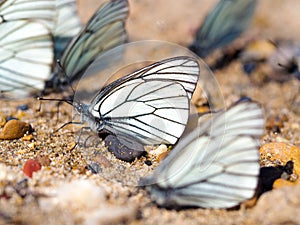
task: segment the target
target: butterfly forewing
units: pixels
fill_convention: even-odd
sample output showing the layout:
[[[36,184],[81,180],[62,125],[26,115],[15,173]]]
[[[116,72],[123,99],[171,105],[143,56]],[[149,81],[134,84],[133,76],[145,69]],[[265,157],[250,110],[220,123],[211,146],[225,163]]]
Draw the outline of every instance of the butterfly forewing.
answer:
[[[155,201],[161,205],[170,206],[194,206],[212,208],[224,208],[236,206],[243,201],[250,198],[254,195],[258,180],[259,166],[258,141],[263,132],[264,123],[263,112],[259,105],[253,102],[245,101],[230,107],[227,111],[219,112],[195,130],[184,139],[173,149],[169,155],[156,170],[153,175],[142,180],[142,184],[149,184],[149,189]]]
[[[178,56],[180,57],[169,58],[150,65],[145,67],[119,79],[115,81],[103,88],[93,101],[93,102],[97,102],[113,89],[118,87],[122,85],[127,85],[131,82],[135,82],[136,79],[151,80],[166,80],[175,82],[179,83],[183,86],[187,93],[190,99],[196,87],[198,80],[200,72],[200,67],[196,59],[191,57],[183,56]]]
[[[127,36],[125,28],[125,21],[128,15],[128,2],[125,0],[111,0],[100,7],[100,8],[89,21],[85,27],[81,30],[78,36],[71,41],[63,54],[61,59],[61,63],[66,73],[70,78],[70,80],[74,80],[78,76],[92,63],[99,54],[118,45],[125,43]]]
[[[21,97],[35,91],[43,89],[45,81],[51,76],[53,57],[53,45],[51,33],[47,27],[43,24],[35,21],[19,20],[21,21],[13,21],[4,23],[0,25],[1,32],[0,35],[0,60],[1,58],[0,67],[0,88],[1,92],[7,92],[12,95]]]
[[[174,144],[182,134],[189,115],[189,101],[185,89],[178,83],[172,81],[150,80],[144,80],[140,79],[115,89],[104,98],[93,106],[92,111],[93,116],[102,120],[105,129],[116,134],[126,134],[138,139],[141,143],[150,145],[163,143]]]

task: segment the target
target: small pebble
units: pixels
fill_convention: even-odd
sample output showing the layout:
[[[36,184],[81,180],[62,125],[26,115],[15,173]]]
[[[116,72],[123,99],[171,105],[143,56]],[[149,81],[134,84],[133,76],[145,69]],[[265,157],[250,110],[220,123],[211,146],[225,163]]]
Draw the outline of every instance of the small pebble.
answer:
[[[158,155],[157,159],[159,163],[160,162],[167,156],[169,152],[167,151],[165,152],[164,152],[159,155]]]
[[[20,105],[16,108],[19,110],[24,111],[28,110],[28,105],[24,104],[22,105]]]
[[[282,163],[283,165],[287,163],[288,161],[292,161],[294,164],[294,172],[298,177],[300,174],[300,148],[296,146],[290,144],[279,142],[272,142],[264,145],[260,148],[260,152],[263,157],[267,157],[268,159],[269,160],[273,162],[278,161]],[[299,178],[296,182],[297,183],[299,182]]]
[[[44,156],[40,155],[38,157],[37,155],[37,160],[40,165],[43,166],[50,166],[51,162],[50,158],[47,156],[46,156],[42,155]]]
[[[70,142],[72,143],[68,143],[67,148],[68,151],[70,151],[74,149],[77,145],[77,143],[75,142]]]
[[[295,185],[295,183],[288,180],[287,180],[280,178],[274,181],[276,182],[273,183],[273,187],[274,189],[279,188],[281,188],[287,186],[291,186]]]
[[[266,125],[266,129],[270,130],[277,133],[280,133],[281,130],[284,126],[284,122],[286,122],[288,121],[288,117],[285,115],[278,116],[277,114],[276,116],[272,115],[274,116],[270,116],[267,118]]]
[[[145,153],[143,146],[139,143],[132,140],[124,139],[120,137],[117,137],[113,135],[108,135],[105,139],[105,143],[109,151],[113,153],[115,157],[119,159],[127,162],[131,162],[140,157]],[[130,146],[132,148],[130,148],[126,146]]]
[[[7,116],[6,121],[14,120],[18,120],[18,118],[16,117],[8,117]]]
[[[94,159],[94,161],[102,167],[106,167],[107,168],[112,167],[112,163],[104,156],[100,154],[97,154]]]
[[[153,163],[149,160],[145,160],[145,164],[149,166],[153,165],[151,164]]]
[[[33,173],[34,172],[39,171],[41,169],[41,165],[40,164],[37,160],[33,159],[28,159],[25,164],[24,163],[23,170],[24,174],[31,178]]]
[[[18,112],[14,115],[17,119],[21,119],[27,115],[28,114],[24,111],[19,111],[21,110],[17,111]]]
[[[0,134],[0,139],[6,140],[10,140],[17,139],[22,137],[27,133],[32,132],[32,128],[31,125],[25,122],[17,120],[9,120],[5,125]]]
[[[26,135],[22,137],[22,141],[30,141],[34,139],[32,138],[34,138],[32,134],[28,135]]]
[[[0,127],[2,127],[6,124],[6,120],[4,116],[1,114],[0,115]]]
[[[29,142],[28,147],[33,150],[34,148],[35,150],[35,143],[33,142],[31,143],[30,144]]]
[[[148,153],[152,155],[158,156],[168,151],[168,149],[166,145],[164,144],[159,145],[157,148],[155,148],[150,150]]]
[[[102,170],[99,164],[97,163],[92,163],[87,165],[87,169],[91,171],[93,174],[97,174],[102,171]]]

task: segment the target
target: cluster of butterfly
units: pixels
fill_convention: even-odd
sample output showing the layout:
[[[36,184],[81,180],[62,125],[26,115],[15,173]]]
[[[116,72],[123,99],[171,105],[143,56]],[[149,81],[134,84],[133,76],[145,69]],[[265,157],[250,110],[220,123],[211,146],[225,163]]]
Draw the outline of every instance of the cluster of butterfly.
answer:
[[[182,140],[179,140],[184,130],[189,117],[190,101],[198,81],[200,69],[197,59],[186,56],[179,56],[157,62],[127,75],[102,88],[90,104],[66,100],[70,104],[81,114],[82,118],[95,133],[108,132],[124,139],[133,139],[144,145],[157,145],[163,143],[177,145],[151,176],[142,179],[141,184],[147,187],[158,204],[166,206],[194,206],[214,208],[225,208],[234,206],[253,196],[258,180],[259,166],[258,141],[263,132],[264,123],[262,108],[257,104],[248,100],[240,102],[226,110],[218,112]],[[128,2],[124,0],[111,0],[103,5],[82,29],[76,14],[73,0],[36,0],[34,5],[28,0],[8,0],[0,2],[0,15],[2,20],[0,26],[0,54],[2,58],[0,70],[0,91],[18,95],[48,88],[61,88],[66,77],[61,75],[61,67],[66,74],[69,83],[78,78],[100,53],[121,44],[126,41],[125,20],[128,14]],[[248,7],[241,1],[222,0],[214,13],[219,15],[224,7]],[[54,56],[60,59],[60,66],[54,67]],[[239,33],[241,29],[233,32],[226,43]],[[69,23],[63,23],[67,16]],[[252,5],[254,1],[245,1]],[[22,13],[17,12],[22,9]]]
[[[125,27],[125,20],[128,15],[128,2],[125,0],[116,0],[110,1],[101,6],[83,28],[81,27],[80,20],[76,13],[76,0],[37,0],[33,3],[27,0],[7,0],[0,3],[0,52],[1,56],[0,77],[0,92],[15,97],[23,97],[26,95],[39,92],[62,91],[66,82],[71,83],[78,78],[95,59],[101,53],[126,42],[127,38]],[[60,63],[56,64],[58,58]]]

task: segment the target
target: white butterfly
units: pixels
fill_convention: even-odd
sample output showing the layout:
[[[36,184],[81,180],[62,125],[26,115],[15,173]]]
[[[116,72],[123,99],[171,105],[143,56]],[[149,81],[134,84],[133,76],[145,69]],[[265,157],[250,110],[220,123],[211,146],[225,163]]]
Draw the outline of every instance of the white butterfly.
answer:
[[[101,6],[88,22],[87,24],[73,40],[69,43],[60,60],[62,68],[64,69],[64,73],[68,76],[70,82],[78,78],[81,74],[95,59],[99,54],[104,52],[126,42],[127,40],[127,34],[125,28],[125,21],[128,15],[129,9],[127,0],[111,0]],[[53,78],[55,88],[61,84],[54,82],[58,79]]]
[[[0,91],[8,94],[14,97],[23,97],[26,95],[46,89],[46,92],[55,89],[61,91],[62,85],[66,79],[65,75],[62,76],[58,67],[53,70],[55,64],[54,59],[53,35],[56,35],[56,39],[63,35],[60,31],[60,26],[55,25],[55,10],[58,6],[58,23],[61,18],[61,14],[66,11],[63,4],[57,4],[57,1],[49,1],[53,4],[47,8],[43,3],[48,1],[42,0],[31,1],[27,0],[6,0],[0,6],[0,13],[3,19],[0,25],[0,33],[5,35],[0,36],[0,54],[3,56],[0,62]],[[125,0],[111,0],[100,7],[87,24],[71,41],[62,55],[60,61],[68,77],[68,82],[74,81],[93,61],[97,56],[107,50],[125,42],[127,38],[125,27],[125,21],[128,15],[128,2]],[[52,12],[53,27],[48,20],[48,11]],[[29,10],[20,10],[22,3],[24,8]],[[62,42],[55,48],[59,49]]]
[[[152,145],[163,143],[175,144],[184,130],[189,116],[189,102],[198,80],[200,70],[197,60],[191,57],[181,56],[160,61],[156,63],[152,64],[119,79],[109,84],[105,87],[97,94],[89,105],[75,101],[68,101],[68,103],[73,105],[77,112],[81,114],[82,122],[86,122],[88,126],[97,134],[104,132],[107,133],[112,133],[117,136],[133,139],[140,143]]]
[[[153,174],[141,180],[141,184],[145,185],[154,200],[160,205],[168,207],[175,207],[194,206],[208,208],[229,208],[237,205],[249,198],[253,197],[258,181],[259,167],[259,155],[258,150],[259,140],[264,130],[264,122],[263,111],[259,105],[250,101],[243,101],[231,107],[226,111],[218,112],[191,133],[184,139],[178,143],[163,162],[156,169]]]
[[[220,0],[216,6],[206,17],[203,23],[197,32],[196,37],[192,45],[190,46],[191,50],[198,54],[201,57],[205,57],[214,50],[218,48],[222,47],[228,44],[240,35],[249,24],[255,10],[256,4],[256,0]]]
[[[55,59],[57,59],[66,47],[71,40],[78,34],[82,27],[82,25],[79,17],[77,13],[77,7],[76,0],[56,0],[56,14],[57,12],[55,23],[55,27],[53,32],[54,36],[55,50]]]
[[[17,90],[21,92],[28,89],[43,89],[43,81],[48,78],[52,71],[53,57],[53,43],[50,29],[54,27],[55,6],[54,1],[38,0],[33,5],[32,1],[24,0],[8,0],[0,2],[0,15],[1,19],[0,28],[0,90],[1,92]]]

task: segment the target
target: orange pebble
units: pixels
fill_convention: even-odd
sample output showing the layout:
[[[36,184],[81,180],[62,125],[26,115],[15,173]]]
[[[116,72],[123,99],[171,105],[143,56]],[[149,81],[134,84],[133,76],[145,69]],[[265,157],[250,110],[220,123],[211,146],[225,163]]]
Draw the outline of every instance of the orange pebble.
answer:
[[[273,188],[276,189],[274,188],[279,188],[287,186],[291,186],[295,185],[295,182],[292,182],[281,178],[276,180],[275,181],[273,184]]]
[[[22,141],[30,141],[34,139],[33,135],[31,133],[30,135],[26,135],[22,137]]]
[[[11,120],[7,122],[3,128],[0,134],[0,139],[9,140],[17,139],[22,137],[28,132],[32,130],[31,125],[22,121],[18,120]]]
[[[266,144],[261,147],[260,150],[261,155],[263,155],[267,157],[272,161],[279,161],[285,164],[289,161],[293,161],[294,165],[294,172],[298,177],[300,174],[300,148],[296,146],[290,144],[278,142],[273,142]],[[274,186],[278,187],[288,183],[284,183],[284,184],[280,181],[277,182],[280,182]],[[299,183],[299,178],[298,180],[294,183]]]
[[[165,152],[164,152],[157,156],[159,157],[157,158],[159,163],[160,162],[164,159],[165,159],[165,158],[168,154],[170,152],[167,151]]]
[[[41,165],[40,164],[37,160],[33,159],[28,159],[24,165],[23,167],[23,171],[25,174],[26,175],[31,178],[33,173],[34,172],[39,171],[41,169]]]
[[[286,162],[291,160],[296,164],[297,160],[299,163],[300,159],[300,148],[296,146],[285,143],[276,142],[272,142],[264,145],[260,148],[260,152],[261,154],[269,157],[271,161],[275,160],[279,160],[285,164]]]
[[[1,114],[0,115],[0,127],[2,127],[6,124],[6,120],[4,116]]]

